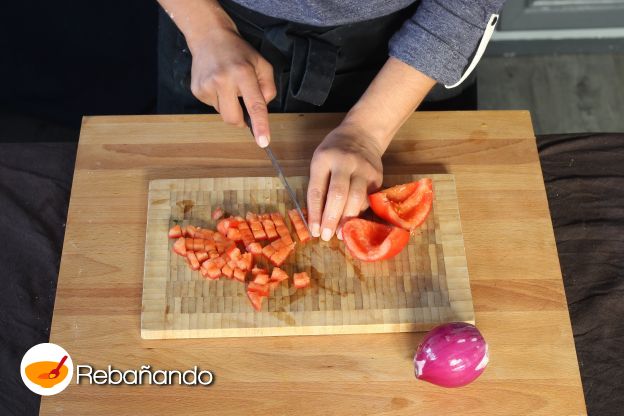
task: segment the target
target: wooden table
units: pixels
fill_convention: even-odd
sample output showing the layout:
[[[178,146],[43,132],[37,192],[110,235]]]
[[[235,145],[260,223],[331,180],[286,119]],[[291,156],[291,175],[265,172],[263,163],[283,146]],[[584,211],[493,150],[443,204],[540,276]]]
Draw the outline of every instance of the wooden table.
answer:
[[[162,414],[268,414],[273,415],[434,414],[577,415],[586,411],[550,216],[529,114],[522,111],[416,112],[398,133],[384,160],[386,173],[455,173],[477,324],[490,344],[491,360],[488,369],[475,384],[456,390],[443,389],[415,380],[411,360],[422,333],[143,341],[139,331],[148,180],[161,178],[273,175],[273,170],[264,153],[250,142],[248,130],[227,127],[215,116],[85,117],[80,138],[50,341],[67,348],[75,364],[90,364],[98,368],[139,369],[142,364],[155,368],[185,370],[196,365],[215,372],[215,384],[209,387],[167,386],[102,386],[72,383],[61,395],[42,398],[41,414]],[[307,175],[311,153],[326,133],[340,122],[340,115],[271,115],[274,150],[289,175]]]

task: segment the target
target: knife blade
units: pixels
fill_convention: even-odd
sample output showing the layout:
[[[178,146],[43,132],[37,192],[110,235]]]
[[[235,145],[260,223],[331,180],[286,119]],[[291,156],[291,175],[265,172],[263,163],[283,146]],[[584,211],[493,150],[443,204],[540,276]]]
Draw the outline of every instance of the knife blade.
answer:
[[[311,234],[307,221],[292,189],[287,180],[279,163],[271,149],[270,144],[264,148],[264,149],[274,168],[277,173],[277,175],[288,194],[296,210],[307,230]],[[244,103],[240,99],[244,118],[244,120],[250,131],[255,142],[255,136],[252,127],[251,119]]]

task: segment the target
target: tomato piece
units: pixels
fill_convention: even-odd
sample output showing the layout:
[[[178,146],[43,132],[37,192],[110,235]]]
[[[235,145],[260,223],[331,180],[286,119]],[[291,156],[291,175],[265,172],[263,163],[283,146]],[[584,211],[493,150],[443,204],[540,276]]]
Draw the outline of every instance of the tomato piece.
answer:
[[[209,254],[205,251],[200,251],[195,253],[199,263],[202,263],[209,259]]]
[[[268,219],[262,219],[262,223],[267,239],[272,240],[276,238],[279,236],[275,227],[275,225],[271,219],[270,220],[270,216]]]
[[[246,272],[243,270],[237,267],[238,268],[234,268],[233,275],[233,277],[237,280],[241,282],[244,282],[246,278]]]
[[[294,286],[297,288],[304,288],[310,285],[310,278],[307,272],[300,272],[298,273],[294,273],[293,276]]]
[[[209,256],[210,259],[214,259],[220,257],[220,255],[215,249],[214,251],[210,251],[208,252]]]
[[[253,267],[254,260],[253,259],[253,255],[250,253],[243,253],[240,260],[242,262],[241,264],[245,267],[240,267],[244,270],[248,271],[252,269]]]
[[[191,225],[188,225],[185,229],[187,238],[188,237],[195,238],[195,233],[197,229],[197,228]]]
[[[197,229],[195,233],[195,238],[199,238],[212,242],[214,237],[215,232],[213,230],[203,229]]]
[[[267,283],[263,284],[255,283],[257,282],[253,281],[249,283],[247,287],[247,291],[252,292],[256,292],[261,295],[264,296],[268,296],[269,294],[269,287]]]
[[[285,271],[278,267],[274,267],[271,274],[270,281],[275,282],[280,282],[286,280],[288,280],[289,276],[288,275]]]
[[[190,265],[191,269],[195,271],[200,269],[200,264],[194,251],[187,251],[187,257],[190,263]]]
[[[204,250],[204,240],[200,238],[193,238],[193,251],[200,251]]]
[[[232,228],[237,228],[239,223],[237,219],[230,217],[229,218],[225,218],[218,221],[217,226],[217,231],[223,235],[224,236],[226,236],[229,229]]]
[[[173,245],[173,251],[177,254],[181,256],[186,256],[187,249],[186,248],[186,239],[183,237],[179,237]]]
[[[214,263],[207,263],[209,262],[203,264],[200,270],[202,275],[207,278],[214,280],[218,279],[221,275],[221,269]]]
[[[241,241],[242,239],[242,235],[239,229],[235,228],[229,228],[227,232],[227,238],[234,241]]]
[[[228,278],[232,278],[233,277],[234,269],[230,267],[230,266],[226,264],[227,265],[223,266],[221,270],[222,274]]]
[[[252,232],[248,224],[244,219],[243,221],[239,222],[238,227],[239,232],[240,230],[240,235],[244,245],[246,246],[254,242],[254,237]]]
[[[253,267],[251,271],[251,272],[254,277],[260,274],[268,274],[268,270],[263,268],[255,267]]]
[[[272,258],[270,257],[277,251],[270,245],[266,245],[262,250],[262,255],[268,259]]]
[[[287,259],[294,249],[294,242],[291,246],[286,246],[277,251],[271,256],[270,260],[273,265],[277,266],[281,266]]]
[[[425,178],[408,184],[398,185],[373,194],[369,195],[369,201],[371,208],[378,216],[394,225],[408,230],[412,230],[421,225],[427,217],[431,209],[433,198],[433,187],[431,178]]]
[[[172,239],[176,239],[181,237],[183,236],[182,229],[180,225],[175,225],[169,230],[168,237]]]
[[[305,225],[302,220],[297,210],[293,209],[288,211],[288,214],[292,224],[299,239],[303,243],[304,243],[310,240],[311,236]]]
[[[241,255],[241,253],[240,249],[236,246],[232,246],[226,251],[226,255],[232,260],[236,260],[240,259]]]
[[[254,255],[258,255],[262,254],[262,246],[260,243],[256,242],[249,244],[246,248],[248,252]]]
[[[284,239],[279,239],[272,242],[271,245],[272,248],[277,251],[287,246],[287,244],[282,240]]]
[[[343,238],[346,246],[349,251],[354,258],[364,261],[374,261],[388,259],[393,257],[403,250],[404,247],[408,244],[410,236],[409,232],[401,228],[356,218],[352,218],[345,222],[342,229]]]
[[[247,295],[250,301],[252,306],[256,311],[260,311],[262,308],[262,304],[264,296],[263,296],[256,292],[251,291],[247,291]]]
[[[255,276],[253,282],[257,283],[258,284],[264,285],[269,283],[270,278],[268,274],[269,273],[260,273]]]
[[[218,207],[213,211],[211,216],[214,221],[218,220],[223,217],[224,213],[224,212],[223,208],[219,207]]]

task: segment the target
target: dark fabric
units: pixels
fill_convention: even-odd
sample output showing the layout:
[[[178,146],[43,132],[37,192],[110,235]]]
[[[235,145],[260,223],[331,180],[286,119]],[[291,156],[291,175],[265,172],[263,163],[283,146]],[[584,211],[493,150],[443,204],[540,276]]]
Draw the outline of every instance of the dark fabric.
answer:
[[[39,397],[27,389],[21,380],[19,367],[23,354],[33,345],[48,341],[62,244],[77,145],[73,143],[1,143],[0,149],[0,254],[0,415],[28,416],[38,414]]]
[[[228,0],[221,0],[221,4],[235,22],[242,37],[254,47],[273,66],[277,96],[269,105],[269,112],[347,112],[361,96],[388,58],[388,41],[405,20],[413,14],[419,2],[390,15],[364,22],[332,27],[318,27],[291,22],[263,15]],[[159,24],[159,78],[158,113],[213,113],[213,109],[197,100],[189,90],[192,57],[182,34],[162,9]],[[474,83],[472,78],[462,88],[447,90],[439,86],[430,95],[429,101],[436,101],[435,108],[458,109],[476,108],[476,90],[469,89]]]
[[[623,415],[624,407],[624,134],[549,135],[538,139],[538,144],[566,291],[588,410],[591,415]]]
[[[537,138],[561,264],[589,415],[620,415],[624,402],[624,290],[624,135],[596,135],[548,136]],[[30,346],[48,339],[57,273],[72,174],[75,146],[61,143],[45,145],[31,144],[0,144],[0,240],[0,292],[3,296],[0,307],[0,415],[37,415],[39,399],[22,385],[18,370],[21,357]]]

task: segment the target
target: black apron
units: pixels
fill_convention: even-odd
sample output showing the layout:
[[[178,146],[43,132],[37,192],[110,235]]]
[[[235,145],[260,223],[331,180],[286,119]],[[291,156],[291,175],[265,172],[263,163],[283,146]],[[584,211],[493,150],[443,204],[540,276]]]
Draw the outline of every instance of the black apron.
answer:
[[[235,22],[242,37],[248,42],[273,66],[277,96],[269,105],[269,112],[347,112],[362,95],[388,58],[388,43],[391,37],[416,10],[418,1],[406,8],[385,16],[361,22],[337,26],[321,27],[302,24],[267,16],[241,6],[230,0],[220,0],[221,5]],[[213,113],[215,109],[202,103],[193,96],[189,88],[192,57],[182,34],[168,16],[161,10],[159,25],[159,67],[158,112],[171,114],[186,113]]]

